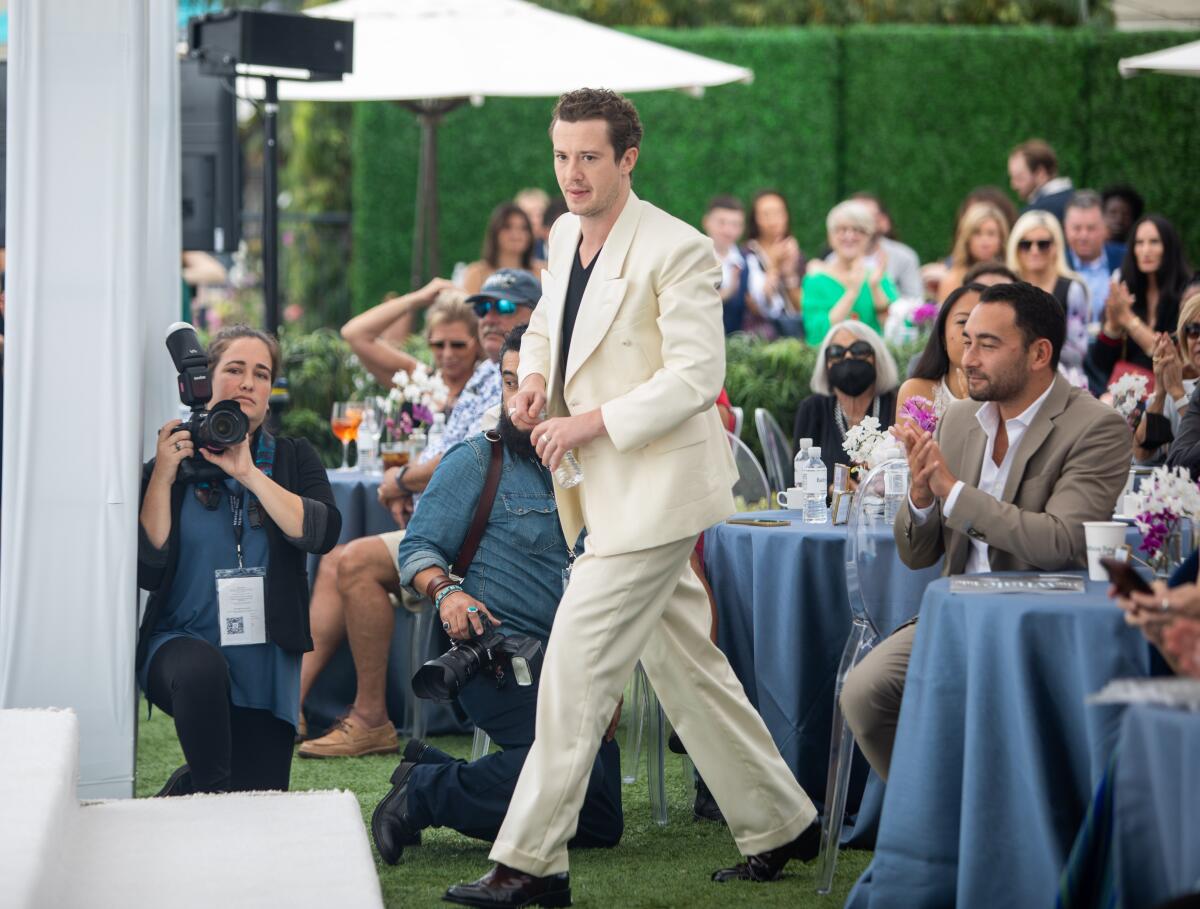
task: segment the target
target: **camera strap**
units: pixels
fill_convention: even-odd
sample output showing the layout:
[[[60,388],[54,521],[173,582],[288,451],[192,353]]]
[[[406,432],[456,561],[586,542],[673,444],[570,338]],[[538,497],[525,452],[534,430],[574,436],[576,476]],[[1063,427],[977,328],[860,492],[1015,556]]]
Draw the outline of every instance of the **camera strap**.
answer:
[[[452,573],[461,579],[465,577],[488,523],[499,485],[502,469],[503,445],[498,434],[490,429],[485,436],[491,444],[491,455],[485,480],[468,533],[452,565]]]

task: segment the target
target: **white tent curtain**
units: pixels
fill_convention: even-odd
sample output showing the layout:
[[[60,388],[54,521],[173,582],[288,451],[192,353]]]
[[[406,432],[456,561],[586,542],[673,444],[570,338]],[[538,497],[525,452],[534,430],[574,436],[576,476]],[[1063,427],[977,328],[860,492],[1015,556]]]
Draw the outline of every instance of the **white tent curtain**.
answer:
[[[136,720],[133,663],[137,611],[135,547],[140,465],[152,429],[170,417],[173,382],[161,335],[180,310],[179,136],[174,4],[158,0],[10,0],[9,9],[7,276],[3,487],[0,523],[0,707],[54,706],[75,708],[81,724],[80,796],[88,797],[132,795]]]

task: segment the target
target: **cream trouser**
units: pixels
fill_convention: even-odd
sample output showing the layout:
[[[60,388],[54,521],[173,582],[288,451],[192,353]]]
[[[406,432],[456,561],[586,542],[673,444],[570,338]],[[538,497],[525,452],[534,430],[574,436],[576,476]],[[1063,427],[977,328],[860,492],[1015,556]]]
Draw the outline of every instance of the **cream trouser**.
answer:
[[[760,716],[754,711],[723,653],[709,641],[710,613],[706,594],[688,564],[695,537],[651,549],[606,557],[583,554],[575,564],[572,579],[556,614],[539,685],[535,739],[523,768],[506,817],[490,855],[493,860],[540,877],[568,870],[567,843],[575,832],[587,778],[602,736],[639,658],[664,709],[721,808],[740,851],[749,856],[793,841],[817,817],[815,808],[787,767]]]

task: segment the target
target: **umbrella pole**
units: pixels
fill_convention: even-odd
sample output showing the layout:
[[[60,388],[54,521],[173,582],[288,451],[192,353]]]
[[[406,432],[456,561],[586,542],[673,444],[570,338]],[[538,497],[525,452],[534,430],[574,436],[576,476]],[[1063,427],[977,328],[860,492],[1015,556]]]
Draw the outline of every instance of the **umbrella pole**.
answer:
[[[416,114],[421,130],[421,136],[415,209],[410,289],[415,290],[440,272],[440,247],[438,233],[438,198],[437,179],[438,127],[445,114],[465,103],[465,99],[442,100],[428,99],[421,101],[399,103]]]

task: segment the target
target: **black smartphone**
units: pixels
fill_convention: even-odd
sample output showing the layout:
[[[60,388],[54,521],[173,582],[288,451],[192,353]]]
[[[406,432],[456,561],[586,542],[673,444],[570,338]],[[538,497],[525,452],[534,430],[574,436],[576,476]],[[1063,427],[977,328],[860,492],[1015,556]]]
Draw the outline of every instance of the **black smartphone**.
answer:
[[[1120,595],[1128,597],[1132,592],[1153,593],[1152,589],[1148,583],[1126,562],[1109,557],[1101,557],[1100,562],[1108,574],[1110,580]]]

